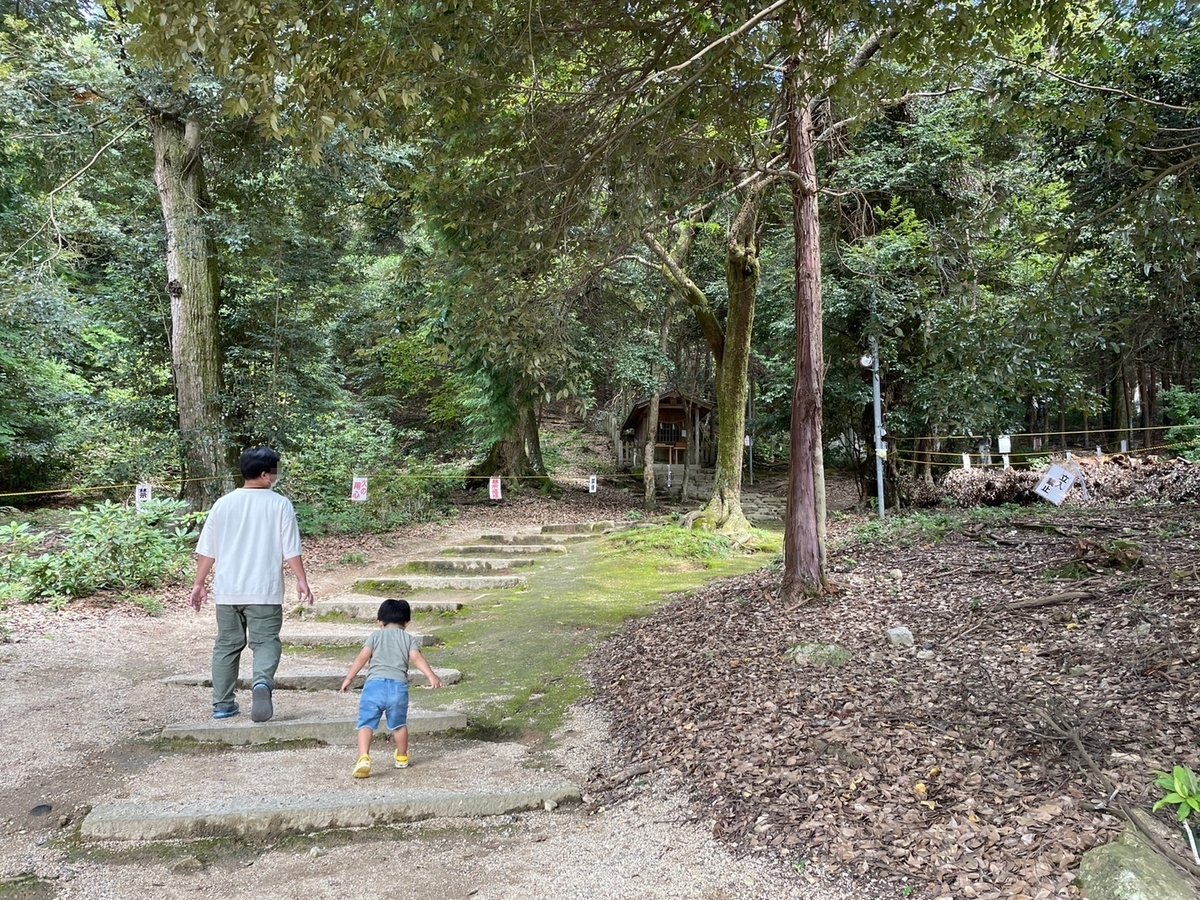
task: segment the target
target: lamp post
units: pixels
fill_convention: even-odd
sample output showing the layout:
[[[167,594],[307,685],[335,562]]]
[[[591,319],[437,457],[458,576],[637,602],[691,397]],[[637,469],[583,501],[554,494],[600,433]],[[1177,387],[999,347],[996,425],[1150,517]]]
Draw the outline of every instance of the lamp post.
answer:
[[[878,348],[876,337],[871,337],[871,353],[860,358],[860,362],[864,367],[872,369],[874,423],[874,441],[878,512],[881,519],[886,517],[884,501],[883,463],[886,451],[883,441],[884,432],[882,419]]]

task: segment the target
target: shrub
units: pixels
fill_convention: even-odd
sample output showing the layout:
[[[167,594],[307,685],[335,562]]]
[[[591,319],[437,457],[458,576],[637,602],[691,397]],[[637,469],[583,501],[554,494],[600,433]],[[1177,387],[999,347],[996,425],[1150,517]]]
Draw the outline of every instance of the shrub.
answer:
[[[414,522],[427,520],[443,512],[449,492],[461,479],[461,473],[438,473],[430,467],[407,467],[394,451],[398,435],[386,422],[365,422],[329,417],[321,421],[306,446],[287,455],[279,489],[293,501],[303,534],[365,533],[383,531]],[[368,499],[362,503],[350,500],[352,480],[356,475],[369,477]]]
[[[141,510],[107,501],[71,512],[55,547],[45,549],[50,532],[33,533],[26,523],[14,523],[0,530],[0,575],[18,587],[22,600],[85,596],[107,588],[156,587],[178,577],[190,563],[190,549],[196,535],[197,517],[183,501],[156,500],[143,503]],[[33,555],[39,548],[46,552]]]

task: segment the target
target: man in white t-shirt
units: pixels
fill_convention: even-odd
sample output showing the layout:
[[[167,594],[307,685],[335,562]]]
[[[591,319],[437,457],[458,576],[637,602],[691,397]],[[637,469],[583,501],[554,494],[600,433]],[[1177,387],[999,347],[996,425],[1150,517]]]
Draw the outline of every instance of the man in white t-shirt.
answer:
[[[212,658],[213,719],[224,719],[240,713],[235,694],[241,653],[249,643],[253,656],[251,720],[265,722],[273,716],[272,689],[281,654],[282,605],[284,598],[283,565],[287,565],[295,576],[299,600],[314,603],[303,566],[301,540],[292,502],[271,490],[278,479],[279,454],[267,447],[247,449],[238,460],[245,485],[218,499],[208,514],[196,548],[198,564],[189,603],[198,611],[205,598],[207,576],[215,568],[211,592],[216,611],[217,631]]]

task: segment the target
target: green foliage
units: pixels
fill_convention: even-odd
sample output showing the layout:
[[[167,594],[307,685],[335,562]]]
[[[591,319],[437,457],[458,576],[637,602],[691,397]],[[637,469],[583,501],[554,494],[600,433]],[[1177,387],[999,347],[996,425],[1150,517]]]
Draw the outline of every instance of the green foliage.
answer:
[[[0,305],[0,487],[15,490],[48,486],[68,466],[70,441],[74,431],[67,410],[83,384],[63,363],[53,358],[37,330],[6,324],[3,309]]]
[[[1165,806],[1176,806],[1178,821],[1183,822],[1191,817],[1200,819],[1200,785],[1194,772],[1189,767],[1176,765],[1171,772],[1155,771],[1155,783],[1165,794],[1153,805],[1153,812]]]
[[[303,534],[336,534],[386,531],[409,523],[427,520],[444,512],[446,493],[461,480],[461,472],[436,472],[432,467],[409,465],[396,455],[397,433],[388,423],[330,416],[318,419],[300,447],[287,455],[279,487],[294,502]],[[365,475],[369,480],[368,501],[358,503],[350,499],[352,478]]]
[[[615,545],[628,551],[641,553],[654,552],[670,558],[702,562],[714,559],[726,559],[734,553],[734,543],[730,538],[716,533],[690,530],[675,526],[661,526],[630,529],[610,536],[609,540]]]
[[[85,596],[107,588],[129,589],[159,586],[179,576],[190,564],[190,549],[200,517],[181,501],[156,500],[143,503],[141,510],[107,501],[70,512],[61,534],[33,533],[27,523],[11,523],[0,530],[0,576],[12,586],[13,599],[30,600],[40,598],[61,599]],[[32,555],[53,540],[48,552]]]
[[[1200,458],[1200,381],[1194,383],[1190,391],[1181,385],[1176,385],[1160,393],[1160,398],[1167,413],[1175,424],[1166,433],[1167,443],[1174,446],[1183,456],[1194,461]]]
[[[146,594],[135,594],[129,596],[125,599],[137,606],[151,616],[157,616],[164,612],[166,607],[162,600],[152,595]]]

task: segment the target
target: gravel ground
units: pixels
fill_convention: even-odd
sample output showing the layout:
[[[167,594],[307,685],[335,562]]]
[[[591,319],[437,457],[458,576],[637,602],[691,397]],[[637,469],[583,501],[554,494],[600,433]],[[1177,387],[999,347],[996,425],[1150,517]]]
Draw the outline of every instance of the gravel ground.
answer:
[[[664,775],[651,776],[633,797],[611,808],[584,807],[477,820],[444,820],[358,832],[296,836],[264,846],[240,843],[76,846],[68,837],[90,804],[122,796],[191,798],[213,792],[218,771],[239,773],[227,789],[251,791],[258,780],[295,794],[327,792],[332,779],[342,776],[353,750],[247,751],[184,756],[154,749],[152,741],[164,723],[195,720],[207,701],[205,689],[168,687],[161,678],[207,668],[213,628],[210,607],[195,615],[186,607],[183,587],[163,594],[169,609],[154,619],[134,610],[76,603],[59,614],[37,606],[7,610],[8,639],[0,648],[7,690],[0,695],[3,764],[0,775],[0,893],[7,897],[106,898],[242,897],[333,898],[380,892],[432,900],[456,898],[804,898],[808,900],[865,900],[896,896],[838,880],[810,866],[798,872],[767,861],[735,858],[712,837],[711,822],[684,802],[682,787]],[[350,550],[365,554],[373,566],[489,531],[552,522],[623,518],[631,502],[622,492],[570,493],[561,501],[522,500],[497,506],[466,506],[452,526],[423,526],[374,538],[310,542],[305,554],[318,598],[343,590],[359,572],[336,561]],[[535,758],[521,745],[453,745],[452,766],[429,767],[429,778],[464,785],[495,780],[495,768],[540,766],[585,785],[589,773],[611,767],[607,721],[597,707],[587,704],[573,710],[549,755]],[[420,773],[421,738],[414,737],[414,774]]]

